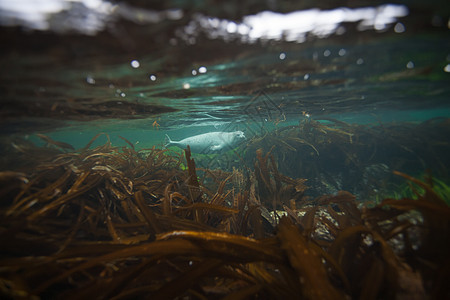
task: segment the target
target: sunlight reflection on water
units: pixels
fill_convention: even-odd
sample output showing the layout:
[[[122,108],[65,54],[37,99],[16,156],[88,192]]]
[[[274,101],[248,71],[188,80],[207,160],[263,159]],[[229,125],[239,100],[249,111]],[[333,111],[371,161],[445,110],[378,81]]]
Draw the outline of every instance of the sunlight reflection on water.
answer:
[[[258,40],[282,40],[299,43],[304,42],[309,35],[322,38],[335,34],[342,34],[346,31],[341,25],[345,22],[358,23],[357,27],[359,31],[371,29],[380,31],[397,22],[398,18],[408,16],[408,9],[405,5],[386,4],[376,7],[349,8],[341,7],[330,10],[322,10],[315,8],[292,12],[284,14],[270,11],[263,11],[253,15],[244,16],[240,23],[234,21],[196,14],[186,26],[178,30],[178,36],[192,44],[200,32],[206,33],[209,38],[237,39],[243,42],[252,43]],[[109,23],[114,23],[120,18],[139,24],[157,23],[166,20],[179,20],[185,15],[181,9],[171,9],[163,11],[150,10],[131,6],[125,3],[114,4],[104,0],[17,0],[15,1],[0,1],[0,24],[8,26],[20,25],[27,28],[41,30],[52,30],[58,32],[75,31],[89,35],[93,35],[105,29]],[[395,32],[403,32],[405,26],[397,24]]]
[[[88,35],[94,35],[106,29],[108,24],[116,22],[119,18],[131,21],[137,24],[142,24],[157,23],[167,19],[172,20],[177,20],[183,18],[183,12],[178,9],[172,9],[163,11],[149,10],[131,6],[123,2],[118,4],[114,4],[108,1],[102,0],[20,0],[10,1],[0,0],[0,25],[7,26],[22,26],[29,29],[40,30],[51,30],[57,32],[68,32],[73,31]]]
[[[357,27],[360,31],[372,29],[379,31],[385,30],[389,25],[397,22],[398,18],[408,16],[408,8],[403,5],[386,4],[375,7],[366,7],[353,9],[342,7],[331,10],[312,9],[299,11],[295,11],[285,14],[269,11],[264,11],[254,15],[244,16],[242,23],[237,24],[233,21],[200,15],[196,15],[195,17],[179,34],[183,39],[192,43],[195,42],[195,38],[200,32],[204,32],[211,39],[220,38],[227,40],[237,39],[246,43],[253,43],[260,39],[265,40],[284,40],[290,42],[302,43],[307,40],[308,35],[324,38],[334,34],[343,34],[346,30],[340,25],[345,22],[349,23],[359,22]],[[404,32],[399,26],[395,32]]]

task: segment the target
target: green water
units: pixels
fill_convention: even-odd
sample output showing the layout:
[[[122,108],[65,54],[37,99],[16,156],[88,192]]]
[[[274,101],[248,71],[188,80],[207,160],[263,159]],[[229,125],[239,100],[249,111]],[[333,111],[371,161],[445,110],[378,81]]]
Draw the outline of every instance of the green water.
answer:
[[[400,17],[382,30],[357,31],[354,24],[347,24],[347,32],[320,38],[313,36],[300,43],[277,40],[259,40],[253,43],[211,37],[199,32],[194,43],[186,43],[177,32],[189,25],[196,16],[188,14],[180,21],[162,23],[158,33],[143,33],[144,27],[128,27],[133,46],[125,45],[126,34],[111,36],[104,33],[89,37],[68,34],[62,35],[3,28],[10,40],[1,57],[0,89],[2,100],[1,140],[5,157],[10,156],[11,141],[26,140],[40,146],[47,146],[36,134],[44,134],[55,140],[71,144],[76,149],[83,148],[97,133],[106,133],[114,145],[127,146],[122,137],[130,141],[136,148],[163,147],[166,133],[174,140],[213,131],[245,131],[248,142],[272,132],[313,120],[334,119],[352,125],[383,126],[383,124],[419,123],[438,118],[450,118],[449,85],[450,42],[448,30],[444,24],[431,26],[432,13],[419,14],[414,5],[407,16]],[[442,175],[447,173],[447,159],[437,167]],[[423,164],[415,170],[419,173],[427,168],[436,169],[435,165]],[[108,140],[103,135],[92,146],[100,145]],[[301,170],[290,176],[302,177]],[[281,145],[274,144],[277,150],[283,152]],[[443,137],[442,144],[448,146],[448,141]]]
[[[48,63],[45,56],[39,55],[32,58],[18,57],[3,64],[14,65],[12,74],[1,74],[9,85],[5,87],[10,101],[37,102],[50,99],[100,102],[105,101],[145,103],[173,107],[176,112],[122,120],[92,118],[88,116],[81,121],[75,120],[65,121],[56,117],[57,127],[43,131],[53,138],[65,141],[79,147],[100,131],[115,135],[122,135],[145,145],[158,144],[165,132],[175,131],[174,135],[179,137],[192,135],[213,129],[220,130],[230,123],[240,124],[244,128],[246,122],[269,122],[265,115],[251,121],[244,108],[258,104],[251,100],[263,89],[269,98],[259,97],[262,102],[272,101],[277,107],[270,107],[286,125],[300,119],[304,110],[313,118],[329,116],[352,123],[366,123],[380,120],[384,122],[397,121],[422,121],[435,117],[449,117],[448,94],[448,73],[443,71],[447,63],[448,47],[447,34],[427,36],[413,36],[385,33],[363,45],[344,44],[341,40],[334,40],[325,46],[305,45],[277,45],[246,50],[238,57],[221,57],[216,61],[192,61],[191,66],[178,69],[176,74],[159,75],[165,66],[160,62],[171,58],[152,54],[136,58],[140,63],[139,68],[133,68],[128,59],[113,65],[96,63],[94,58],[80,58],[75,68],[70,61],[66,66]],[[192,71],[199,66],[207,67],[207,73],[192,75]],[[21,131],[20,122],[10,129],[16,131]],[[42,123],[52,123],[52,120],[41,119]],[[280,53],[286,54],[282,61],[279,57]],[[156,80],[149,79],[155,73]],[[161,126],[152,126],[155,121]],[[194,47],[188,51],[197,51]],[[413,61],[413,67],[407,65]]]

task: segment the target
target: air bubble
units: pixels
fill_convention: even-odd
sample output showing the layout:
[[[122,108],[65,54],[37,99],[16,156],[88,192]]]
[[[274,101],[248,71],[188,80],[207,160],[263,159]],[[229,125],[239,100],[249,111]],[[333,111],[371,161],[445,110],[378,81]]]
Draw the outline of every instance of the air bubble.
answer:
[[[140,66],[140,65],[139,61],[135,60],[132,60],[131,63],[130,63],[133,68],[139,68]]]
[[[447,64],[444,68],[444,72],[450,73],[450,64]]]
[[[87,76],[86,78],[86,82],[89,84],[94,85],[96,83],[95,79],[91,76]]]
[[[396,24],[394,28],[394,31],[397,33],[402,33],[406,31],[404,30],[406,30],[404,25],[403,24],[399,22],[399,23]]]

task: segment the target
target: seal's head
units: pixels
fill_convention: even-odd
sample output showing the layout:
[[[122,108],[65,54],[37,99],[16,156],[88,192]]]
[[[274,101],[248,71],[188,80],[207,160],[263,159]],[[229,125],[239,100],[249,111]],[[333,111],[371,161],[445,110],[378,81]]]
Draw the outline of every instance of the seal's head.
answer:
[[[235,134],[235,139],[239,140],[244,139],[246,138],[243,131],[236,131],[234,132]]]

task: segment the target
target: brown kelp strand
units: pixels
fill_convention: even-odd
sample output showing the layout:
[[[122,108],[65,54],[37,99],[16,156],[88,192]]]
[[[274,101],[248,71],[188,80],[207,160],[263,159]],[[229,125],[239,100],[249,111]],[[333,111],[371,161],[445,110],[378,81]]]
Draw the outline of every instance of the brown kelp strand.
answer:
[[[307,117],[300,121],[298,125],[284,126],[276,126],[275,130],[270,131],[263,129],[249,139],[248,143],[243,146],[243,156],[248,166],[252,166],[257,150],[261,148],[263,153],[270,153],[277,165],[280,173],[292,177],[300,177],[308,179],[309,193],[315,197],[325,194],[335,193],[341,190],[346,190],[363,197],[366,200],[379,197],[375,191],[383,187],[389,189],[394,182],[400,182],[392,174],[393,169],[409,174],[417,174],[418,170],[432,169],[435,176],[449,178],[448,169],[450,162],[447,154],[450,144],[448,137],[450,133],[449,119],[439,118],[420,123],[350,124],[331,118],[317,120]],[[269,159],[262,156],[256,155],[258,163],[263,159]],[[260,180],[268,180],[262,176]],[[256,176],[260,175],[257,169]]]
[[[30,164],[33,168],[0,172],[2,202],[0,206],[0,291],[2,298],[127,299],[136,298],[169,299],[180,297],[187,299],[337,299],[448,298],[449,291],[445,281],[449,274],[450,232],[450,208],[429,184],[400,172],[395,173],[416,187],[417,198],[387,199],[375,205],[362,207],[353,194],[343,191],[314,198],[307,196],[309,181],[284,175],[276,147],[254,149],[253,167],[242,171],[236,168],[231,172],[198,168],[188,147],[183,155],[157,148],[138,150],[124,138],[128,147],[115,147],[108,141],[103,145],[91,147],[97,136],[82,149],[75,151],[66,145],[43,137],[49,144],[39,152],[40,163]],[[350,125],[339,123],[332,127],[311,122],[300,129],[312,136],[311,140],[294,136],[286,143],[297,143],[296,149],[306,148],[315,156],[322,155],[321,134],[350,143],[358,143],[360,137]],[[294,135],[289,128],[278,134]],[[254,147],[254,140],[246,148]],[[357,159],[348,152],[349,159]]]

